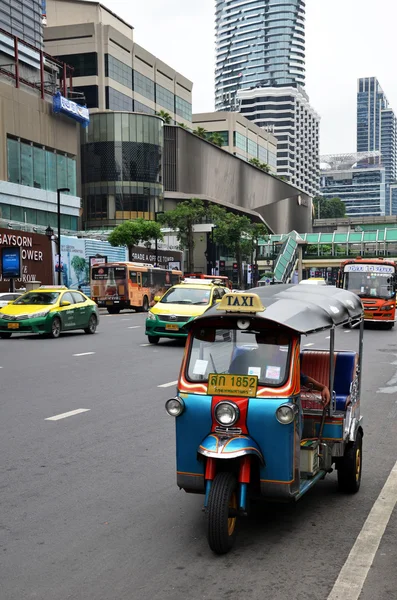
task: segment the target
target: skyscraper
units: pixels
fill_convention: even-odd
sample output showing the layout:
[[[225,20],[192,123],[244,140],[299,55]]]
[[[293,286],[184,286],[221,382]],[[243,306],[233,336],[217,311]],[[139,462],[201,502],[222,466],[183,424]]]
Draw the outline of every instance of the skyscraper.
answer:
[[[397,188],[392,186],[397,182],[397,119],[389,104],[386,96],[378,81],[374,76],[370,78],[362,78],[358,80],[357,105],[357,152],[380,151],[385,172],[386,193],[385,198],[385,214],[397,214]]]
[[[237,110],[237,92],[241,89],[298,85],[303,86],[305,82],[305,0],[300,0],[216,0],[216,53],[215,98],[216,110]]]
[[[45,3],[43,0],[6,0],[0,0],[0,28],[4,30],[39,49],[43,47],[43,11]]]

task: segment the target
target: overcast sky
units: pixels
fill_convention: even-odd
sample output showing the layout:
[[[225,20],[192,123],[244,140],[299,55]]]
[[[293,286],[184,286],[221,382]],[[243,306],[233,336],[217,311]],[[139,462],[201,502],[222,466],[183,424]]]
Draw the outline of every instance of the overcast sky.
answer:
[[[349,152],[356,151],[356,93],[358,77],[377,76],[392,106],[397,114],[397,98],[396,53],[395,47],[397,15],[397,0],[306,0],[306,89],[312,105],[321,116],[321,154]],[[193,81],[193,112],[213,111],[214,107],[214,0],[103,0],[104,4],[134,27],[135,41]]]

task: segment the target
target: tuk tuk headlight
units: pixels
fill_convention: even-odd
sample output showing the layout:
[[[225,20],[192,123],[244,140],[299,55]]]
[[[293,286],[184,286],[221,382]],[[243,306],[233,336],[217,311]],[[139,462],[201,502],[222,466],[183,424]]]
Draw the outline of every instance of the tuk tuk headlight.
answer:
[[[227,426],[233,426],[237,421],[239,417],[239,409],[237,405],[231,402],[220,402],[215,408],[214,414],[217,421],[220,425]]]
[[[177,395],[177,397],[170,399],[166,402],[165,407],[167,412],[170,416],[177,417],[183,412],[184,408],[184,404],[183,400],[179,397]]]
[[[276,411],[276,418],[280,424],[289,424],[293,422],[298,411],[298,407],[294,404],[288,404],[280,405]]]

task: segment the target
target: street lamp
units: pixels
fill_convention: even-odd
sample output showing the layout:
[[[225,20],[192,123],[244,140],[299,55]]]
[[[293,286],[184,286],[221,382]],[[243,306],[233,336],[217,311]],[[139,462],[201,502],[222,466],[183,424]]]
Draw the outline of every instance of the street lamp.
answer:
[[[155,243],[155,265],[153,266],[157,267],[158,265],[158,241],[156,236]],[[164,214],[164,211],[158,211],[154,213],[155,218],[155,222],[157,222],[157,216],[160,214]]]
[[[60,199],[61,193],[66,192],[70,192],[70,188],[57,188],[57,218],[58,240],[58,263],[59,267],[58,272],[58,285],[61,285],[62,278],[61,269],[61,218],[60,203]]]

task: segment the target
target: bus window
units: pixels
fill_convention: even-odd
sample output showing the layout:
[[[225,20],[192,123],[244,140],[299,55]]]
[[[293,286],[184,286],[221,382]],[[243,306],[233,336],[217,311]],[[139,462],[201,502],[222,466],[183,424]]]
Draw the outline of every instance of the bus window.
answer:
[[[137,284],[137,273],[134,271],[130,271],[129,276],[130,274],[130,280],[133,284]]]
[[[141,273],[142,277],[142,286],[145,287],[149,287],[150,285],[150,273],[148,272],[143,272]]]
[[[171,273],[171,284],[174,285],[179,284],[181,280],[181,276],[178,274]]]
[[[165,283],[165,272],[163,271],[155,271],[152,273],[153,277],[153,285],[156,287],[164,287]]]

